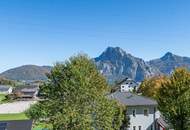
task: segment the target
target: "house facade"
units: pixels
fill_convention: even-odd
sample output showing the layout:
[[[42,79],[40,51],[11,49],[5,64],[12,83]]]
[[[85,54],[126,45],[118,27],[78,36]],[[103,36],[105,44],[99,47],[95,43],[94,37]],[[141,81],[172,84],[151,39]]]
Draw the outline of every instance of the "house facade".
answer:
[[[130,120],[130,124],[127,130],[165,130],[166,127],[165,124],[160,125],[160,122],[158,122],[158,119],[162,117],[160,117],[160,113],[157,109],[157,103],[156,101],[149,98],[138,95],[129,92],[125,92],[117,91],[113,93],[110,96],[111,99],[114,99],[118,101],[122,104],[127,106],[127,109],[126,116],[128,116]],[[163,127],[160,127],[161,126]],[[162,128],[164,129],[161,129]]]
[[[126,115],[127,116],[129,116],[130,120],[130,125],[128,129],[129,130],[155,130],[156,124],[155,125],[156,119],[156,114],[155,110],[156,110],[155,106],[148,106],[144,105],[146,106],[132,106],[128,107],[128,109]]]
[[[22,86],[24,87],[19,87],[14,90],[13,92],[16,96],[17,94],[17,98],[24,99],[29,99],[36,98],[38,94],[39,90],[39,87],[37,86]]]
[[[118,83],[117,84],[117,85],[121,92],[132,92],[137,90],[140,84],[141,83],[139,83],[135,81],[130,78],[129,79],[128,77],[124,79]]]

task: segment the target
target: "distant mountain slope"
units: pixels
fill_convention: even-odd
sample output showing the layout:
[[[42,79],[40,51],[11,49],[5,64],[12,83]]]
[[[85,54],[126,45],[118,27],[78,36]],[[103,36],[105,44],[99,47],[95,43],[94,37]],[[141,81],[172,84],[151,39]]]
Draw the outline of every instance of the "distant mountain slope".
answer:
[[[146,62],[143,59],[135,57],[130,54],[126,53],[125,51],[118,47],[109,47],[99,56],[100,57],[94,58],[95,64],[96,62],[97,67],[103,75],[107,78],[109,83],[112,83],[116,81],[128,77],[136,81],[142,81],[144,78],[157,75],[164,74],[169,75],[175,68],[180,67],[186,67],[190,70],[190,58],[178,56],[169,52],[164,55],[163,57],[153,60]],[[26,65],[19,67],[8,70],[0,74],[0,76],[13,80],[47,80],[46,73],[50,72],[50,71],[52,67],[50,66],[43,66],[29,65]]]
[[[133,79],[137,81],[141,81],[145,78],[151,76],[160,74],[160,73],[156,68],[152,67],[147,63],[143,60],[139,58],[137,58],[131,55],[126,53],[125,51],[118,47],[108,47],[99,57],[95,58],[95,61],[98,68],[105,77],[107,77],[108,81],[112,83],[117,80],[118,80],[127,76],[128,77]]]
[[[149,64],[154,67],[158,68],[160,71],[161,72],[167,75],[170,74],[171,74],[171,73],[175,68],[180,67],[185,67],[189,69],[190,69],[190,58],[186,57],[182,57],[171,53],[172,52],[167,52],[164,56],[158,59],[153,60],[149,61]]]
[[[0,75],[6,78],[13,80],[45,80],[47,79],[46,74],[47,73],[49,73],[51,69],[51,67],[47,66],[43,66],[29,65],[25,65],[23,66],[11,69],[6,71],[1,74]]]

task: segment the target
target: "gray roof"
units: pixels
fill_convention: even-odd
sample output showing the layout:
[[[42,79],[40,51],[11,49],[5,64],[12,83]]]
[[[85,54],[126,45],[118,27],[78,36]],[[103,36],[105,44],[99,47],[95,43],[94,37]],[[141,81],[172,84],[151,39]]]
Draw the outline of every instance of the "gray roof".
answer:
[[[0,129],[3,129],[4,130],[4,128],[7,130],[31,130],[32,128],[32,122],[34,121],[30,120],[14,120],[16,121],[13,120],[11,121],[0,121]]]
[[[126,78],[117,83],[119,85],[129,83],[134,83],[138,85],[138,83],[132,79],[127,77]]]
[[[25,88],[20,91],[22,92],[34,92],[38,91],[38,88]]]
[[[0,91],[8,91],[11,86],[5,85],[0,85]]]
[[[35,92],[39,90],[39,87],[34,85],[33,86],[31,85],[27,86],[24,86],[18,87],[14,89],[14,93],[15,91],[18,92],[16,91],[25,92]]]
[[[121,103],[122,104],[128,106],[146,106],[148,105],[152,106],[152,105],[154,106],[155,105],[156,107],[157,103],[156,101],[146,97],[138,95],[128,92],[123,92],[117,91],[109,95],[110,100],[111,99],[115,99]]]

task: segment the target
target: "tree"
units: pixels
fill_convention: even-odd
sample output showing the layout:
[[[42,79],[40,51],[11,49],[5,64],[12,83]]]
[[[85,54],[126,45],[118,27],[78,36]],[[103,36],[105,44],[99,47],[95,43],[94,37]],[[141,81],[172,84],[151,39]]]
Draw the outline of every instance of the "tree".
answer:
[[[28,116],[36,120],[40,120],[45,119],[46,122],[52,124],[54,130],[90,130],[94,129],[101,130],[118,130],[121,125],[123,117],[122,108],[114,101],[109,100],[106,96],[109,92],[109,88],[103,76],[98,72],[94,63],[86,56],[82,55],[78,55],[70,58],[69,60],[64,63],[57,63],[54,67],[51,72],[48,76],[48,82],[44,85],[40,87],[44,100],[40,102],[31,108],[27,113]]]
[[[130,123],[130,118],[127,114],[127,108],[123,109],[124,120],[123,118],[122,122],[122,126],[121,124],[120,130],[125,130],[129,127]]]
[[[190,129],[189,125],[190,127],[190,72],[187,70],[183,68],[179,68],[175,70],[168,81],[162,84],[161,88],[159,90],[158,98],[157,98],[159,109],[168,122],[170,122],[173,126],[175,130],[188,130]]]
[[[8,85],[15,86],[15,81],[4,78],[6,77],[1,77],[0,75],[0,84],[3,85]]]
[[[168,78],[165,76],[157,76],[147,79],[145,79],[141,84],[138,90],[139,93],[142,93],[142,95],[156,99],[158,92],[161,87],[162,83],[163,83],[167,82]]]

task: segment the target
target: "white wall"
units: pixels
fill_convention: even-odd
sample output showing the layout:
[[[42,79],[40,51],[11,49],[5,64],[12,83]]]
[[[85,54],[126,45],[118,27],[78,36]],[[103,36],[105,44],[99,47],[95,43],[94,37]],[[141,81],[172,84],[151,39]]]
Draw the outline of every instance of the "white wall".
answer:
[[[8,91],[8,94],[11,94],[13,90],[13,88],[11,86]]]
[[[121,84],[120,87],[121,92],[132,92],[135,88],[137,91],[138,86],[139,85],[133,82],[128,82],[130,83]]]
[[[130,126],[128,130],[133,130],[133,126],[136,126],[136,130],[139,130],[139,126],[141,126],[141,130],[151,130],[151,124],[153,128],[152,130],[154,130],[154,125],[155,120],[154,117],[155,119],[154,110],[154,106],[139,106],[135,107],[128,107],[127,115],[128,114],[130,118]],[[149,115],[147,116],[144,115],[144,109],[148,109],[149,113]],[[134,112],[131,112],[135,109],[136,111],[136,115],[134,118],[133,113]]]
[[[134,88],[130,87],[128,84],[122,84],[121,87],[121,92],[126,92],[133,91]]]

